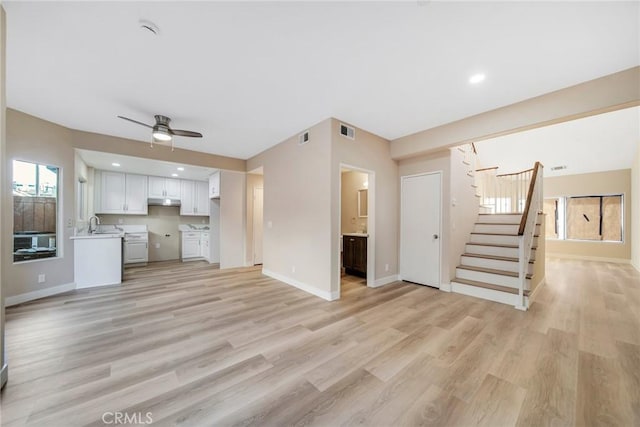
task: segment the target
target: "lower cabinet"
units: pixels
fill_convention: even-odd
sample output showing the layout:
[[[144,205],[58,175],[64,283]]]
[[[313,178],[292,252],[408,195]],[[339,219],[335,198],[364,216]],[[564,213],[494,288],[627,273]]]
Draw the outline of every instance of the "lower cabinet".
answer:
[[[203,258],[209,261],[210,257],[210,236],[208,231],[190,231],[188,232],[182,232],[182,252],[181,257],[182,259],[199,258]]]
[[[367,237],[359,236],[353,236],[343,235],[343,266],[345,269],[346,273],[363,277],[366,277],[367,267]]]
[[[201,257],[202,256],[201,245],[201,232],[182,232],[182,245],[181,258],[185,259]]]

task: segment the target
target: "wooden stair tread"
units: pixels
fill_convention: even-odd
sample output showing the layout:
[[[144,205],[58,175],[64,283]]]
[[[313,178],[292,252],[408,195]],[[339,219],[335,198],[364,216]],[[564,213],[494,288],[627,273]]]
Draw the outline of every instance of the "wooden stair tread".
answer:
[[[518,295],[518,289],[510,287],[503,286],[486,283],[472,280],[465,279],[461,279],[456,277],[452,282],[478,287],[499,291],[503,292]],[[524,295],[529,296],[530,290],[524,290]]]
[[[516,245],[499,244],[487,243],[480,243],[468,242],[465,244],[469,245],[486,246],[491,247],[512,248],[516,248],[516,249],[520,246]],[[538,247],[534,246],[533,245],[532,249],[536,249]]]
[[[458,265],[457,268],[474,271],[487,273],[500,275],[505,276],[514,277],[518,277],[518,272],[513,272],[502,270],[471,266],[463,265]],[[531,279],[532,275],[527,273],[526,279]]]
[[[474,224],[481,225],[508,225],[519,226],[519,223],[511,223],[493,222],[477,222]],[[536,223],[536,225],[540,226],[542,224],[540,223]]]
[[[470,253],[463,253],[462,256],[473,257],[477,258],[490,259],[504,261],[515,262],[519,262],[519,259],[516,257],[508,257],[493,255],[478,254]],[[528,263],[532,264],[535,262],[531,259]]]
[[[496,233],[478,232],[471,232],[471,234],[484,235],[489,235],[508,236],[513,236],[517,237],[520,236],[516,233],[517,234],[509,233]],[[539,237],[539,235],[535,235],[532,237]]]

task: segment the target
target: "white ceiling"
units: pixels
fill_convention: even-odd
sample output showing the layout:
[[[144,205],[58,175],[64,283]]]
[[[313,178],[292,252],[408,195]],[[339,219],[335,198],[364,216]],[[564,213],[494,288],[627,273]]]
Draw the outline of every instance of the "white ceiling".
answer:
[[[178,147],[247,159],[308,127],[331,116],[392,139],[639,65],[639,3],[633,2],[433,2],[416,0],[389,2],[56,2],[4,1],[7,17],[7,106],[73,128],[148,142],[149,129],[115,118],[118,114],[152,124],[154,113],[171,116],[173,127],[203,132],[204,139],[174,138]],[[139,29],[139,19],[151,20],[161,28],[159,37]],[[477,87],[467,84],[470,74],[485,72],[487,79]]]
[[[97,169],[154,176],[183,179],[208,181],[209,176],[218,169],[216,169],[149,159],[87,150],[78,149],[77,152],[86,164]],[[116,163],[121,166],[113,166],[112,163]],[[183,171],[178,170],[178,167],[184,168]],[[172,174],[178,175],[176,178]]]
[[[498,173],[512,173],[532,168],[536,160],[545,165],[544,176],[559,176],[631,168],[634,157],[640,146],[640,107],[635,107],[522,132],[475,143],[482,168],[499,166]],[[553,166],[568,166],[565,170],[551,171]]]

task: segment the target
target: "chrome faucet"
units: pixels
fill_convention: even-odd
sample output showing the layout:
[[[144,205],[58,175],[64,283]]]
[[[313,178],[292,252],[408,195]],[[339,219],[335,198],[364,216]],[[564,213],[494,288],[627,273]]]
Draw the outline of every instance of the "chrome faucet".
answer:
[[[88,230],[89,234],[96,232],[99,225],[100,225],[100,221],[99,217],[94,215],[95,216],[90,217],[89,220],[89,225]],[[94,228],[93,226],[93,222],[94,218],[96,223],[95,226]]]

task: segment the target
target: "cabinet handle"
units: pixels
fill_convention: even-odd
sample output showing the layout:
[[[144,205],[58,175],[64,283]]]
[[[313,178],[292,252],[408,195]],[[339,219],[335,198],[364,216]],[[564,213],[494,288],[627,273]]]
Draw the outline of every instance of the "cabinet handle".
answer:
[[[352,242],[354,242],[356,240],[352,238],[352,239],[349,240]]]

